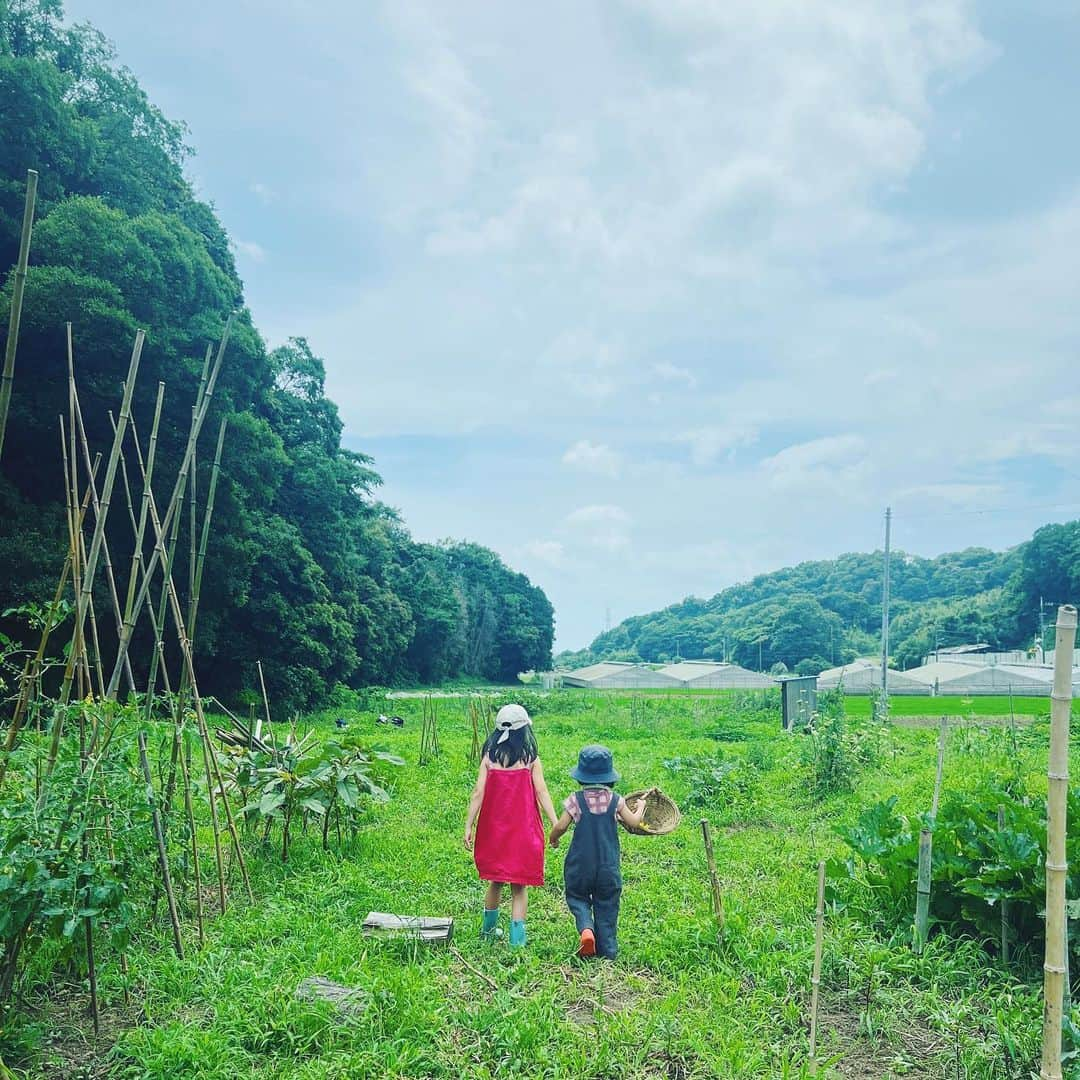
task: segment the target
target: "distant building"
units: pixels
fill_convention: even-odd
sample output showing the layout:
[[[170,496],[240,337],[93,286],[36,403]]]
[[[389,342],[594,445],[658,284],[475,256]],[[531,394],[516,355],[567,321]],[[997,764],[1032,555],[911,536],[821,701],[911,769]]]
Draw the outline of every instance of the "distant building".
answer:
[[[738,664],[715,661],[692,660],[674,663],[660,669],[660,674],[671,677],[687,688],[698,689],[761,689],[777,686],[776,680],[768,676],[742,667]]]
[[[608,661],[591,665],[563,674],[563,686],[597,689],[647,689],[680,688],[679,682],[643,663],[635,663]]]
[[[832,690],[842,685],[845,692],[856,694],[866,694],[881,691],[881,659],[859,658],[845,665],[825,670],[818,675],[817,687],[819,691]],[[888,686],[890,694],[924,694],[929,693],[925,685],[908,677],[910,673],[889,669]]]

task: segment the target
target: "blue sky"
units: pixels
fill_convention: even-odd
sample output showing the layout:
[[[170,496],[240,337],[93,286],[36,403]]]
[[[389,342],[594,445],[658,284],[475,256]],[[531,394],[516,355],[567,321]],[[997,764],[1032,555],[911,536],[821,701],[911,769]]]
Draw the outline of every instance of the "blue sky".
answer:
[[[1077,457],[1080,419],[1080,141],[1075,138],[1075,104],[1080,96],[1080,12],[1064,0],[1025,3],[677,0],[556,0],[540,6],[488,2],[396,3],[68,0],[69,17],[99,26],[163,111],[190,126],[191,177],[232,233],[250,307],[271,344],[303,334],[327,363],[329,394],[340,404],[349,445],[375,455],[387,501],[400,509],[417,538],[467,537],[491,546],[547,590],[556,607],[558,645],[578,648],[613,621],[797,561],[881,546],[883,506],[893,504],[895,545],[927,556],[967,545],[1010,546],[1044,522],[1080,516]]]

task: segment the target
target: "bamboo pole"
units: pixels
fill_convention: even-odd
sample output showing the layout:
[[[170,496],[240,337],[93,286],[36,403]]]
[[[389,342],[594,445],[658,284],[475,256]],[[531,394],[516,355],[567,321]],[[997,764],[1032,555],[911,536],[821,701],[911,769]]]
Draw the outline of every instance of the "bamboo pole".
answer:
[[[201,878],[201,869],[191,791],[190,766],[190,747],[181,750],[180,761],[184,791],[184,800],[186,816],[190,835],[194,875],[194,884],[197,928],[200,948],[205,944],[203,918],[203,908]]]
[[[212,403],[212,397],[235,316],[233,311],[227,320],[214,363],[203,394],[198,415],[197,429],[191,432],[171,499],[164,518],[160,523],[162,529],[168,529],[173,517],[179,510],[179,505],[185,485],[183,481],[187,474],[193,454],[193,443],[197,442],[199,431]],[[131,618],[125,622],[124,631],[119,644],[117,662],[107,688],[107,696],[112,698],[119,683],[122,660],[129,648],[135,621],[148,594],[154,570],[165,552],[156,544],[134,604]]]
[[[262,660],[257,660],[257,667],[264,706],[266,723],[268,728],[268,732],[272,732],[272,725],[268,697],[263,673]],[[255,728],[254,736],[257,741],[261,738],[262,722],[260,718]]]
[[[942,783],[944,757],[947,733],[947,718],[943,716],[940,723],[938,743],[937,766],[930,813],[926,822],[920,833],[917,879],[917,896],[913,943],[915,954],[921,955],[928,935],[929,907],[931,889],[933,830],[935,825]]]
[[[29,662],[30,669],[23,683],[6,736],[0,763],[0,785],[5,777],[9,758],[16,745],[23,719],[29,706],[34,687],[39,679],[41,666],[54,623],[55,614],[63,597],[69,575],[72,569],[71,547],[69,541],[69,547],[50,610],[50,615],[43,625],[36,654]],[[78,520],[80,529],[89,504],[90,494],[88,486],[80,507]],[[95,459],[93,471],[96,475],[101,458],[99,453]]]
[[[702,818],[700,822],[702,831],[709,875],[714,914],[717,924],[718,934],[722,936],[725,928],[725,916],[721,891],[717,871],[710,825],[707,819]]]
[[[19,252],[15,271],[2,377],[0,381],[0,456],[2,454],[12,390],[19,332],[37,188],[38,172],[30,168],[27,172],[27,185]]]
[[[218,862],[219,888],[223,912],[225,908],[224,864],[220,847],[216,806],[213,795],[215,782],[219,791],[235,853],[250,902],[255,901],[231,807],[225,791],[224,782],[214,754],[195,674],[192,652],[176,588],[171,575],[165,575],[170,607],[193,700],[200,738],[202,743],[215,836],[215,845]],[[155,501],[151,493],[149,511],[155,538],[155,550],[159,557],[163,554],[163,529],[157,513]],[[208,403],[210,392],[209,386],[204,404]]]
[[[97,564],[101,549],[105,525],[110,505],[124,432],[130,419],[130,408],[145,336],[144,330],[139,329],[137,333],[126,380],[119,419],[108,461],[100,499],[100,513],[95,523],[95,528],[87,558],[87,573],[82,583],[76,606],[76,622],[77,632],[81,632],[92,589]],[[61,704],[66,705],[70,697],[71,679],[66,672],[61,694]],[[126,652],[118,660],[115,678],[118,685]],[[50,754],[50,771],[55,756]],[[113,686],[108,696],[112,696],[115,691]],[[62,726],[57,723],[56,732]]]
[[[1000,908],[1001,959],[1004,965],[1008,966],[1010,958],[1010,948],[1008,918],[1008,900],[1003,897],[999,902]],[[1005,829],[1005,813],[1004,806],[999,804],[997,810],[997,821],[999,833]]]
[[[164,656],[163,631],[151,605],[147,609],[154,638],[154,651],[159,655],[164,686],[167,694],[172,694],[172,686]],[[136,422],[132,417],[131,426],[132,439],[145,494],[148,488],[153,462],[151,457],[144,463],[139,442]],[[127,477],[126,458],[122,449],[121,454],[121,470],[123,478],[129,517],[134,532],[138,535],[139,527],[136,523],[134,513],[130,487]],[[142,546],[140,541],[137,557],[133,557],[134,569],[141,572],[143,567]],[[125,625],[132,614],[133,605],[125,607],[124,619]],[[156,445],[156,426],[152,431],[151,442]],[[164,385],[159,382],[159,400]],[[115,421],[110,411],[110,423],[115,426]],[[155,413],[155,425],[159,419]]]
[[[1067,867],[1066,858],[1066,832],[1070,707],[1072,695],[1072,661],[1077,625],[1077,612],[1075,606],[1063,605],[1058,608],[1056,627],[1048,773],[1046,882],[1046,938],[1044,968],[1044,1018],[1040,1080],[1062,1080],[1061,1046],[1064,982],[1066,971],[1067,927],[1065,908]]]
[[[817,1075],[817,1047],[820,988],[820,977],[822,962],[824,918],[824,895],[826,863],[822,859],[818,864],[818,875],[814,958],[811,982],[812,987],[811,1000],[810,1035],[810,1075]]]
[[[159,868],[166,897],[173,934],[174,947],[178,957],[182,960],[184,955],[180,926],[175,897],[172,886],[161,819],[146,750],[146,741],[145,732],[139,730],[138,737],[139,758],[142,773],[146,786],[146,797],[151,810],[152,824],[157,847]]]
[[[219,428],[219,432],[212,467],[198,553],[193,596],[189,613],[188,630],[190,639],[194,642],[201,591],[202,579],[209,542],[210,529],[220,473],[224,439],[228,421],[222,417]]]
[[[68,366],[70,391],[85,466],[90,477],[90,487],[95,516],[101,514],[101,507],[91,466],[90,452],[74,375],[72,332],[72,325],[69,321],[66,325]],[[103,535],[102,544],[102,557],[111,600],[113,605],[117,636],[122,632],[123,619],[107,538]],[[134,693],[136,689],[129,658],[125,656],[125,671],[130,691]],[[102,696],[104,696],[104,676],[99,672]],[[95,628],[95,647],[98,648]],[[74,474],[76,470],[74,460],[72,464]],[[77,498],[77,486],[73,493]],[[100,668],[100,648],[98,664]]]

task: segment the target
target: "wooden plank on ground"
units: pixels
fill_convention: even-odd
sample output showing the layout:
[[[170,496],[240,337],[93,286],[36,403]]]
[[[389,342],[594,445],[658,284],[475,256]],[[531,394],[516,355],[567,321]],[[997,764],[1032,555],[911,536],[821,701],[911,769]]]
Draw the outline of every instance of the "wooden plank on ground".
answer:
[[[407,916],[378,912],[369,912],[363,924],[363,935],[368,936],[406,936],[415,938],[428,943],[448,942],[452,939],[453,929],[453,919],[449,917],[433,917]]]

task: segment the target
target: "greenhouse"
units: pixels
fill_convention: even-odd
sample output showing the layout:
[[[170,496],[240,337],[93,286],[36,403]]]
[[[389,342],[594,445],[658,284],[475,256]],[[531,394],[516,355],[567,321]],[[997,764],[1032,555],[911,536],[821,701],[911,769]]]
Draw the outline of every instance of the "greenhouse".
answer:
[[[714,661],[690,660],[672,664],[660,669],[660,674],[671,677],[687,688],[694,689],[760,689],[776,687],[776,680],[764,674],[747,669],[737,664]]]
[[[597,689],[676,689],[682,686],[680,682],[643,663],[634,663],[609,661],[591,665],[563,674],[563,686]]]

